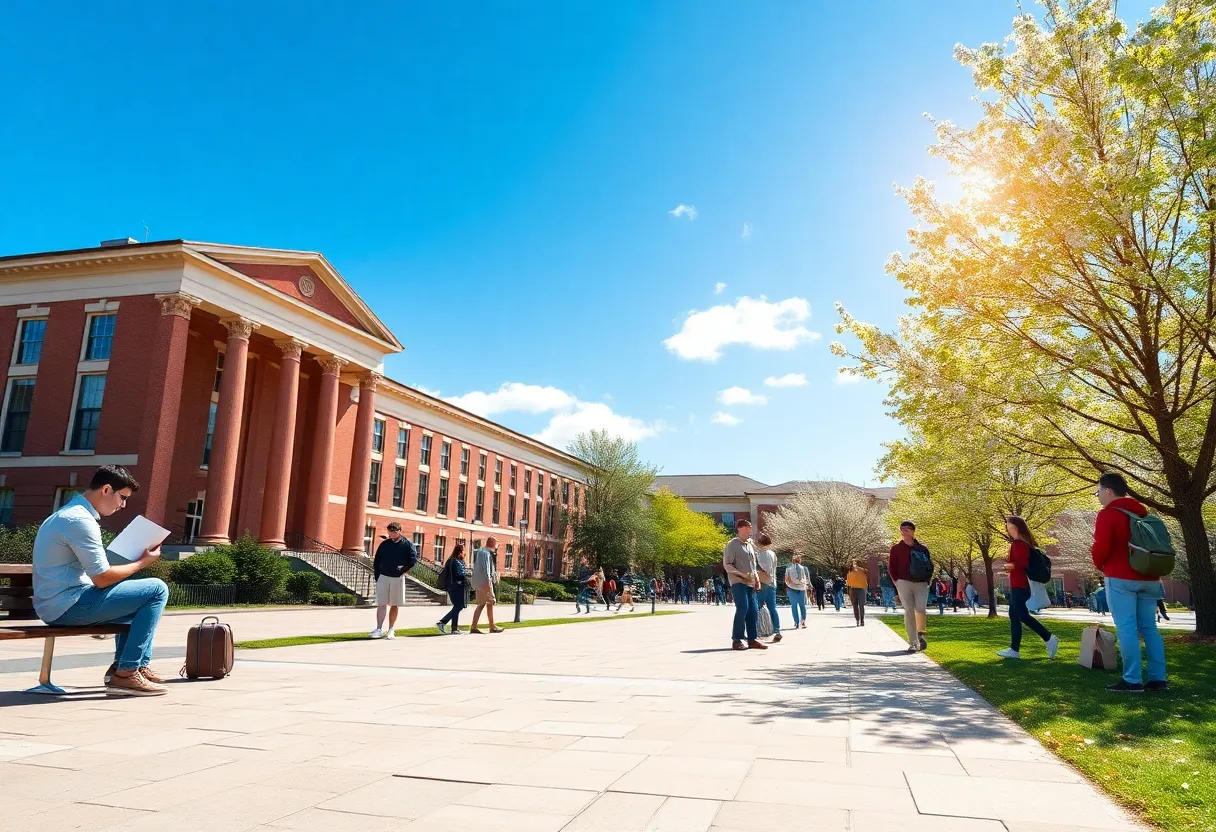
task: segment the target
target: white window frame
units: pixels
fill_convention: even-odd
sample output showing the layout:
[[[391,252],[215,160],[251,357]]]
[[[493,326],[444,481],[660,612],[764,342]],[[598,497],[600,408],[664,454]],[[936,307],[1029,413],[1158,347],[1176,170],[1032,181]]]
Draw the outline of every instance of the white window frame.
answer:
[[[75,450],[71,449],[71,440],[73,435],[79,407],[79,397],[83,379],[87,376],[108,376],[107,372],[77,372],[71,403],[71,407],[68,426],[61,455],[88,456],[95,455],[96,449],[89,449]],[[86,362],[90,364],[109,363],[107,362]],[[103,407],[105,394],[103,390]]]
[[[442,563],[445,557],[444,550],[446,546],[446,535],[441,533],[434,535],[432,557],[434,563]]]
[[[13,349],[10,361],[10,375],[17,375],[36,374],[41,358],[41,351],[39,357],[39,362],[24,364],[18,363],[21,350],[21,338],[25,323],[33,321],[44,321],[49,328],[49,309],[44,308],[40,309],[26,309],[18,310],[18,316]],[[44,328],[43,350],[46,346],[46,331]],[[31,312],[41,313],[21,315],[23,313],[33,313]]]
[[[15,489],[11,487],[0,487],[0,515],[7,509],[10,519],[8,524],[0,523],[0,526],[11,525],[11,518],[15,505]],[[7,500],[8,506],[3,505]]]
[[[407,479],[407,471],[404,465],[394,465],[394,472],[393,493],[391,496],[391,504],[393,508],[403,510],[406,493]],[[398,502],[396,493],[398,476],[400,479],[400,499]]]
[[[53,506],[53,511],[56,511],[63,507],[72,498],[84,492],[85,489],[73,486],[62,486],[56,488]],[[70,493],[71,497],[66,496]]]
[[[85,307],[87,313],[78,359],[78,363],[93,366],[104,364],[108,366],[109,358],[89,360],[86,358],[90,333],[94,319],[101,316],[115,316],[115,334],[117,330],[117,322],[118,302],[108,302],[102,301],[99,309],[97,304],[90,304]]]
[[[15,380],[23,380],[30,377],[25,374],[17,374],[9,376],[5,383],[5,389],[3,395],[3,403],[0,407],[0,435],[2,435],[5,424],[6,425],[11,396]],[[7,457],[18,457],[23,454],[23,450],[16,452],[5,452],[0,454],[0,458]],[[37,388],[36,378],[35,380],[35,393]],[[26,365],[35,367],[38,365]]]
[[[197,538],[198,534],[201,530],[203,518],[206,510],[205,491],[197,492],[195,500],[187,503],[183,527],[183,542],[187,543],[191,543]],[[190,514],[190,507],[191,503],[195,504],[198,508],[198,514]],[[198,531],[192,534],[190,528],[192,520],[196,521],[195,526]]]
[[[387,418],[376,413],[373,420],[373,428],[371,453],[372,459],[383,459],[384,447],[387,441]],[[378,452],[375,448],[375,426],[378,424],[381,428],[381,447]]]

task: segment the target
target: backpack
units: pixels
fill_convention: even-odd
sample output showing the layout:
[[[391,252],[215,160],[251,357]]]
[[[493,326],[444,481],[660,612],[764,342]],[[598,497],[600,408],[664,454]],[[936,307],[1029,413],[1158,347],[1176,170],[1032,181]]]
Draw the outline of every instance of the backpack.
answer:
[[[919,543],[913,546],[910,554],[908,567],[909,579],[914,582],[929,582],[933,575],[933,567],[929,551],[924,545]]]
[[[451,568],[451,564],[453,559],[449,559],[444,565],[437,575],[436,584],[438,589],[446,591],[448,588]]]
[[[1045,584],[1051,580],[1051,560],[1039,547],[1031,547],[1028,563],[1025,572],[1027,578],[1038,583]]]
[[[1161,578],[1169,575],[1174,571],[1176,564],[1176,555],[1169,532],[1161,518],[1152,514],[1142,517],[1128,510],[1117,509],[1128,516],[1130,528],[1129,549],[1129,564],[1134,571],[1152,578]]]

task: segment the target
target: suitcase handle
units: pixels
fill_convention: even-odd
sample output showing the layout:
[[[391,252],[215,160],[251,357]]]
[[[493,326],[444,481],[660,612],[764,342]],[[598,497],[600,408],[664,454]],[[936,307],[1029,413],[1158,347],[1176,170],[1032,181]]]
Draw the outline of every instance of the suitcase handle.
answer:
[[[212,615],[210,616],[205,616],[200,622],[200,626],[205,625],[208,621],[212,621],[219,625],[220,621],[217,616]]]

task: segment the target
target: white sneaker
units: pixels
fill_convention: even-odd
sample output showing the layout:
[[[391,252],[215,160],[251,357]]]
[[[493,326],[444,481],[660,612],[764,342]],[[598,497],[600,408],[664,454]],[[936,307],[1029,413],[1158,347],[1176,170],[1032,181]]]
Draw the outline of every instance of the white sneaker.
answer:
[[[395,639],[395,630],[391,628],[385,632],[385,638],[389,640]]]
[[[1020,652],[1011,648],[1006,648],[997,652],[997,655],[1003,658],[1014,659],[1020,659]]]
[[[438,632],[442,634],[446,634],[444,623],[440,622],[437,622],[436,625]]]
[[[1046,643],[1047,654],[1050,659],[1054,659],[1058,653],[1059,645],[1059,638],[1053,634]]]
[[[371,632],[369,637],[372,639],[380,639],[385,637],[385,633],[381,628],[376,628]]]

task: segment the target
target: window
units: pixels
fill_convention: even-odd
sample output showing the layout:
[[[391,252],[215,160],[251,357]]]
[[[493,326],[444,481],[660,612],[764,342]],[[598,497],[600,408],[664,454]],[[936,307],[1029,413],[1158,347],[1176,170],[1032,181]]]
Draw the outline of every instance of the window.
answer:
[[[535,532],[540,533],[542,526],[542,517],[543,503],[538,499],[535,505],[535,524],[533,527]]]
[[[487,455],[483,453],[479,455],[479,465],[478,480],[484,482],[486,477],[487,461]]]
[[[429,466],[431,451],[432,437],[424,434],[421,439],[420,446],[420,464]]]
[[[26,365],[39,363],[47,322],[44,318],[35,320],[23,320],[21,324],[20,342],[18,346],[16,363]]]
[[[12,515],[14,503],[15,493],[11,488],[0,488],[0,526],[5,527],[12,527]]]
[[[553,562],[554,554],[552,548],[546,548],[545,569],[546,574],[553,574]]]
[[[551,536],[554,534],[555,523],[556,507],[553,503],[550,503],[547,518],[546,533]]]
[[[442,535],[437,535],[434,540],[433,549],[433,559],[435,563],[442,563],[444,559],[444,551],[446,543],[446,537]]]
[[[57,511],[77,496],[83,492],[79,489],[66,487],[56,488],[53,510]]]
[[[531,471],[525,469],[524,478],[524,493],[530,493],[531,487]]]
[[[496,459],[495,470],[495,485],[501,487],[502,483],[503,464],[501,459]]]
[[[429,511],[429,475],[425,472],[420,472],[418,476],[418,492],[416,504],[416,511],[425,512]]]
[[[403,460],[407,460],[408,456],[409,442],[409,429],[404,427],[399,427],[397,439],[397,458]]]
[[[365,524],[364,535],[364,550],[367,555],[371,556],[376,531],[375,526],[369,521]]]
[[[485,487],[480,485],[476,489],[476,496],[474,514],[474,522],[483,522],[483,514]]]
[[[580,493],[579,489],[576,485],[573,490],[573,506],[577,513],[579,506]]]
[[[398,466],[395,467],[392,500],[392,507],[400,509],[403,508],[403,502],[405,482],[405,468]]]
[[[734,532],[735,522],[735,516],[733,512],[722,512],[721,519],[722,524],[730,530]]]
[[[437,510],[437,514],[446,516],[448,507],[448,478],[441,478],[439,481],[439,488]]]
[[[517,485],[517,467],[514,463],[510,465],[509,486],[510,490],[515,490]]]
[[[440,470],[445,471],[449,470],[450,468],[451,443],[444,441],[441,446]]]
[[[523,499],[521,519],[524,524],[528,523],[530,516],[530,496],[525,492]]]
[[[508,514],[507,525],[513,528],[515,525],[515,497],[512,495],[508,495],[507,500],[507,512]]]
[[[470,450],[467,448],[462,448],[461,453],[460,474],[467,477],[469,472],[470,454]]]
[[[200,495],[196,500],[187,503],[185,520],[184,543],[189,543],[193,542],[200,532],[204,509],[204,497]]]
[[[556,480],[554,477],[550,477],[549,482],[549,503],[553,505],[556,501]]]
[[[492,521],[493,525],[498,525],[500,522],[500,504],[501,492],[495,491],[493,496],[492,511]]]
[[[372,451],[375,453],[383,453],[385,436],[386,424],[384,420],[380,419],[374,419],[372,441]]]
[[[377,460],[373,460],[370,465],[367,498],[367,503],[377,504],[379,500],[380,481],[381,471],[381,462]]]
[[[219,351],[217,355],[215,371],[213,383],[213,393],[217,393],[220,391],[224,366],[225,360],[225,352]]]
[[[11,381],[7,406],[7,412],[0,441],[0,452],[11,453],[20,453],[23,448],[24,440],[29,421],[35,384],[35,378],[16,378]]]
[[[425,542],[425,535],[421,532],[414,532],[412,536],[412,542],[419,557],[421,558],[423,553],[423,549]]]
[[[106,376],[102,374],[81,376],[76,410],[69,450],[94,450],[102,405]]]
[[[569,481],[564,481],[562,485],[562,502],[563,506],[569,506],[570,502],[570,485]]]
[[[84,360],[106,360],[110,358],[116,318],[115,314],[101,314],[90,317]]]
[[[536,494],[538,502],[544,498],[544,474],[538,471],[537,476],[537,487]]]
[[[509,543],[505,545],[505,551],[504,568],[508,570],[512,568],[513,556],[513,545]]]
[[[457,507],[457,518],[462,519],[466,518],[467,484],[462,482],[458,484]]]
[[[540,548],[538,545],[534,545],[533,553],[532,568],[533,572],[539,571],[540,565]]]
[[[209,403],[209,409],[204,449],[201,463],[201,467],[208,467],[215,429],[218,406],[217,402],[213,401]]]

